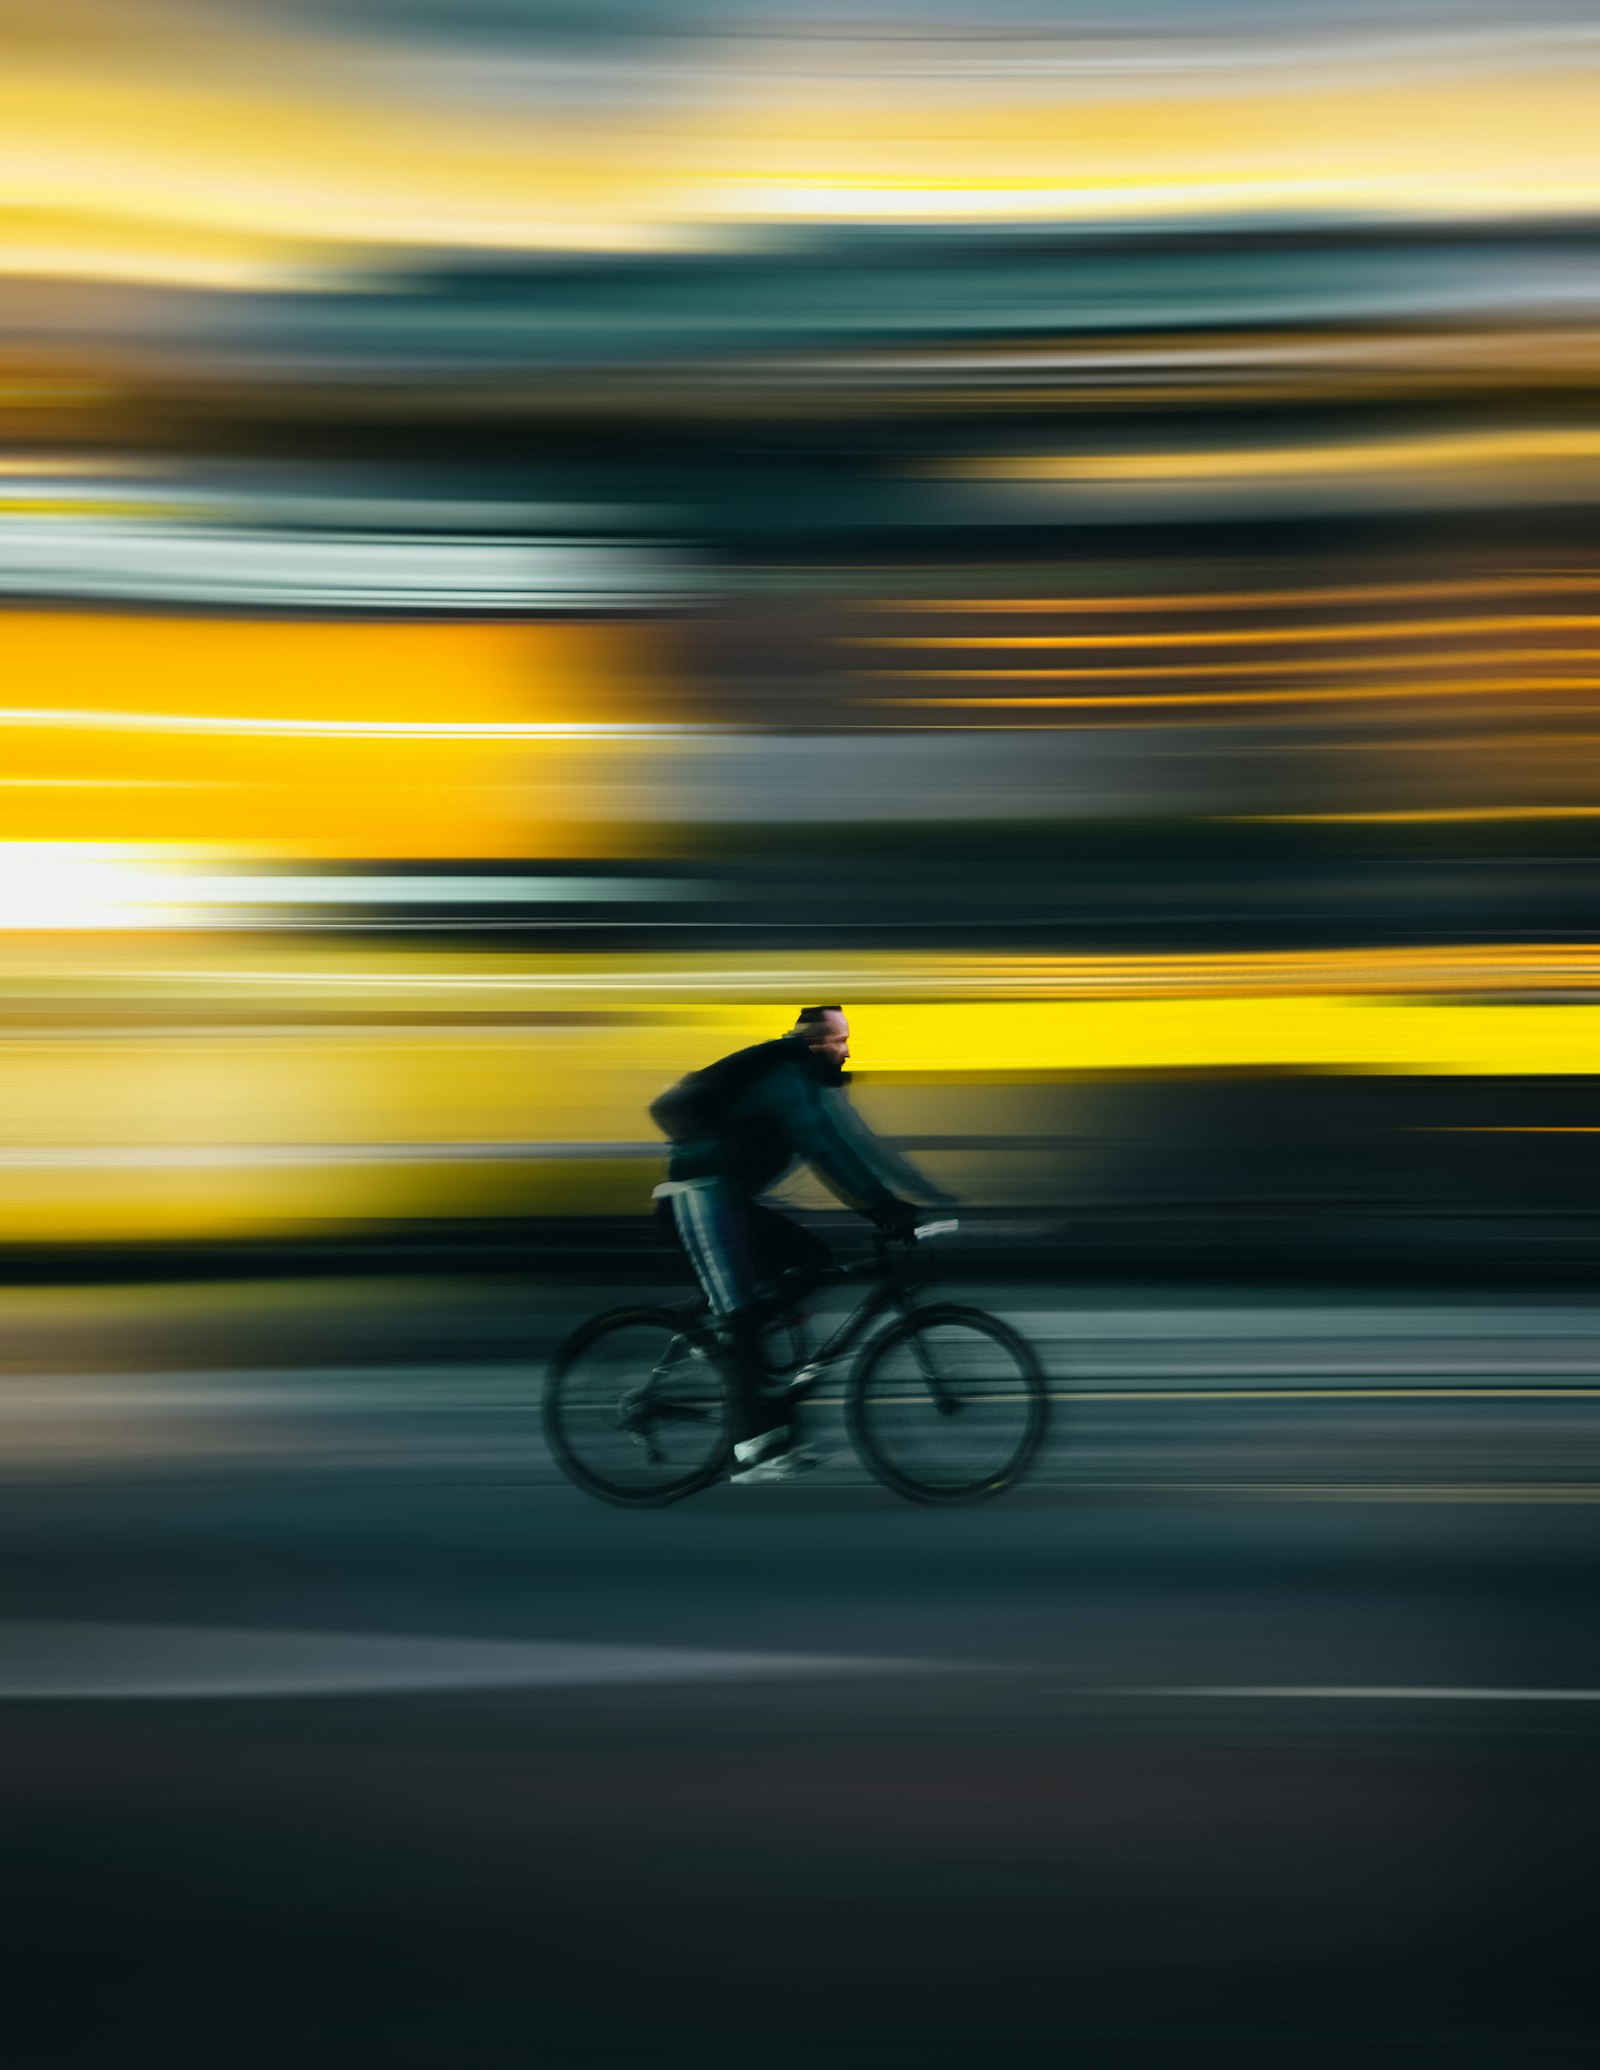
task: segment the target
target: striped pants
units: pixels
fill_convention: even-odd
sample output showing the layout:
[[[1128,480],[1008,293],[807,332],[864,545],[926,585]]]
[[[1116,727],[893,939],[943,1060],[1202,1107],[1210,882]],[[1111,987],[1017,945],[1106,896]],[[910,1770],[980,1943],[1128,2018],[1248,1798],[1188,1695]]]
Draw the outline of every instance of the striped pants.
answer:
[[[779,1213],[757,1205],[715,1181],[669,1182],[656,1190],[657,1215],[687,1257],[715,1315],[728,1323],[729,1368],[733,1383],[734,1440],[753,1437],[774,1426],[777,1413],[765,1395],[758,1339],[766,1318],[759,1304],[780,1276],[787,1271],[816,1271],[832,1260],[826,1244]]]
[[[687,1257],[716,1316],[731,1317],[759,1302],[785,1272],[816,1272],[831,1263],[831,1253],[822,1241],[775,1210],[760,1206],[714,1180],[669,1182],[656,1190],[657,1213],[670,1227],[670,1234]]]

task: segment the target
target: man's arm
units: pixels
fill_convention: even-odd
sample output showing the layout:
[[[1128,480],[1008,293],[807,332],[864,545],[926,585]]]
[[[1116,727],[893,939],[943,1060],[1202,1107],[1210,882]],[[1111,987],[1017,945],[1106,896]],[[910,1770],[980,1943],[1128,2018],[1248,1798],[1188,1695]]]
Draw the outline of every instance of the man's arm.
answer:
[[[833,1116],[841,1133],[849,1140],[882,1183],[901,1196],[909,1195],[931,1205],[952,1206],[957,1198],[930,1180],[909,1158],[883,1141],[870,1127],[846,1093],[824,1091],[821,1096],[825,1111]]]
[[[762,1103],[782,1124],[794,1149],[845,1202],[872,1216],[897,1216],[909,1210],[877,1173],[840,1124],[833,1102],[795,1068],[774,1072],[762,1091]]]

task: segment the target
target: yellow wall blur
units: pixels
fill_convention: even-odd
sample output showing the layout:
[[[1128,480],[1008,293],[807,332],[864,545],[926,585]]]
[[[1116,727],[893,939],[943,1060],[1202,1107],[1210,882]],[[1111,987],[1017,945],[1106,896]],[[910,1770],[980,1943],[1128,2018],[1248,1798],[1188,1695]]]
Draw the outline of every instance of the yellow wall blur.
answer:
[[[663,640],[651,627],[583,622],[320,622],[105,612],[0,612],[0,674],[7,686],[3,808],[6,840],[187,843],[265,858],[554,858],[616,853],[618,830],[587,808],[604,779],[603,748],[583,739],[436,736],[421,728],[608,725],[660,714]],[[346,737],[309,730],[331,721],[350,725]]]
[[[940,997],[936,972],[919,998],[914,957],[783,971],[760,959],[593,958],[580,973],[552,958],[145,935],[133,943],[7,949],[14,1002],[0,1102],[0,1237],[14,1242],[249,1235],[404,1217],[644,1211],[661,1162],[644,1109],[663,1084],[727,1049],[783,1031],[805,990],[847,999],[868,1110],[875,1085],[921,1085],[947,1105],[949,1135],[965,1125],[961,1083],[998,1072],[1016,1080],[1260,1069],[1492,1075],[1584,1072],[1600,1043],[1600,1007],[1329,995],[1003,999]],[[1006,1198],[1003,1164],[983,1181],[996,1201]]]

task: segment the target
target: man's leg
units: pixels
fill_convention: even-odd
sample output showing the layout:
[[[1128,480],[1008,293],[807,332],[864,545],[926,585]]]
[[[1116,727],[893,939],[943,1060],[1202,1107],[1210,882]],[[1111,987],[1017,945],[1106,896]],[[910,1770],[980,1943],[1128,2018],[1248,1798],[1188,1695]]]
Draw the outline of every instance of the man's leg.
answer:
[[[787,1278],[786,1294],[792,1292],[797,1298],[819,1281],[835,1261],[832,1251],[820,1238],[776,1210],[753,1204],[748,1211],[751,1239],[763,1281],[770,1287]]]
[[[664,1192],[672,1213],[674,1231],[722,1327],[731,1397],[733,1439],[737,1446],[785,1426],[782,1413],[765,1394],[759,1344],[762,1320],[759,1266],[749,1224],[749,1208],[716,1185],[686,1183]]]
[[[817,1465],[812,1448],[798,1441],[781,1396],[776,1405],[766,1390],[770,1382],[760,1360],[761,1332],[776,1314],[788,1310],[835,1263],[829,1247],[807,1230],[774,1211],[745,1202],[745,1231],[766,1296],[745,1318],[753,1318],[748,1354],[761,1394],[761,1426],[772,1426],[736,1447],[734,1481],[788,1480]]]

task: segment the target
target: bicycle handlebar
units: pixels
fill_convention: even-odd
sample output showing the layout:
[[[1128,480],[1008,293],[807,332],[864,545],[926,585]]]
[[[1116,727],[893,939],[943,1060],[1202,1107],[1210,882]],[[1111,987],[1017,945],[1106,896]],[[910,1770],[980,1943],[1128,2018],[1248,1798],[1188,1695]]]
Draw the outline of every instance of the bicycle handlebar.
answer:
[[[874,1247],[878,1257],[880,1269],[888,1269],[889,1254],[903,1244],[909,1251],[926,1239],[959,1230],[959,1222],[952,1217],[915,1225],[897,1231],[878,1230],[874,1237]]]

